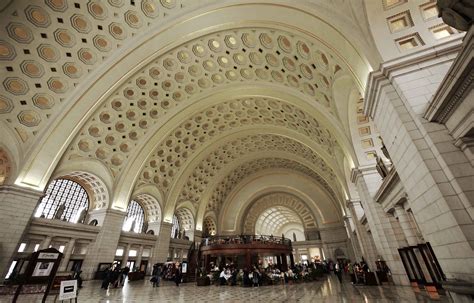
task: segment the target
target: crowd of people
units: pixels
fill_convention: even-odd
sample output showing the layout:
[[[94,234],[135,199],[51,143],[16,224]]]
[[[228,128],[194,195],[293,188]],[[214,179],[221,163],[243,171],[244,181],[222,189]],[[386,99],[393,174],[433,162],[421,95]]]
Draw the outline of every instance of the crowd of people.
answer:
[[[282,271],[275,265],[271,264],[264,268],[264,267],[256,265],[251,268],[238,269],[232,264],[227,264],[220,268],[216,266],[211,266],[211,271],[208,275],[211,281],[218,285],[228,285],[232,286],[240,284],[240,285],[248,287],[257,287],[269,284],[283,284],[290,283],[293,281],[300,281],[314,279],[316,275],[321,276],[325,271],[322,264],[311,263],[307,264],[296,265],[286,271]]]
[[[152,272],[152,277],[150,280],[154,287],[159,287],[161,279],[167,280],[176,282],[175,283],[178,287],[182,282],[183,277],[182,270],[182,265],[179,263],[172,262],[168,262],[163,264],[154,264]]]
[[[103,276],[101,287],[103,289],[107,289],[110,287],[116,288],[124,285],[126,277],[130,271],[130,268],[126,266],[123,268],[120,267],[118,263],[114,263],[112,266],[104,271]]]

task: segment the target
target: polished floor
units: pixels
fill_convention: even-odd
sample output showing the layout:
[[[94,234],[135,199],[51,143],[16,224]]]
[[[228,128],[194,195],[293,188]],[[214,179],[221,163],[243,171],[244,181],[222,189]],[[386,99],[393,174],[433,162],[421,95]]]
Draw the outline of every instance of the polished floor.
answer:
[[[148,280],[127,283],[123,288],[101,290],[99,281],[84,282],[84,286],[81,290],[78,299],[79,303],[92,302],[131,302],[135,303],[146,302],[222,302],[230,303],[235,302],[345,302],[361,302],[370,303],[375,302],[379,303],[390,302],[452,302],[445,297],[438,300],[430,300],[426,294],[415,294],[410,287],[380,286],[353,286],[347,280],[340,284],[334,275],[317,282],[290,285],[270,286],[255,288],[248,288],[225,286],[216,286],[200,287],[190,284],[181,284],[180,288],[169,282],[165,282],[158,288],[153,288]],[[41,302],[41,298],[32,295],[21,297],[17,302]],[[11,302],[11,298],[5,297],[0,297],[0,302]],[[54,296],[50,296],[47,302],[54,302]]]

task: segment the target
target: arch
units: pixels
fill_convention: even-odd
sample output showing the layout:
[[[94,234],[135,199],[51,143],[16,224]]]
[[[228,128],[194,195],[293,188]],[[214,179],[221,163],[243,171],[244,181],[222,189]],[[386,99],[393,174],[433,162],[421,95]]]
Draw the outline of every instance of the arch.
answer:
[[[149,194],[145,193],[141,193],[136,195],[135,196],[132,200],[134,200],[138,202],[143,208],[145,213],[146,223],[161,222],[162,218],[162,212],[160,203],[157,201],[155,197]]]
[[[67,123],[52,125],[54,130],[49,137],[43,140],[44,144],[37,144],[38,148],[32,153],[26,165],[29,169],[22,172],[16,182],[40,187],[45,184],[58,158],[50,156],[51,150],[58,151],[62,154],[75,133],[86,115],[86,110],[97,107],[97,100],[103,99],[110,91],[110,87],[114,87],[122,75],[114,72],[116,68],[120,70],[129,70],[133,66],[142,66],[136,62],[147,62],[146,58],[153,56],[155,52],[161,53],[184,41],[175,37],[191,37],[215,30],[217,24],[221,24],[221,29],[235,27],[235,22],[243,16],[254,18],[247,21],[246,26],[254,26],[260,24],[267,26],[271,24],[275,27],[286,27],[302,33],[312,38],[323,42],[333,50],[340,49],[343,53],[339,57],[347,59],[352,68],[355,75],[363,84],[366,74],[370,69],[367,61],[344,35],[317,17],[317,10],[296,4],[283,6],[271,4],[254,4],[250,3],[244,5],[220,4],[215,6],[220,8],[209,12],[208,7],[204,10],[206,18],[197,17],[188,19],[177,19],[172,33],[167,29],[158,31],[154,28],[140,36],[141,41],[137,44],[131,43],[136,49],[125,49],[104,65],[102,69],[86,81],[85,86],[93,85],[84,93],[77,93],[70,97],[71,101],[65,103],[73,105],[82,104]],[[145,45],[165,45],[164,49],[156,50]],[[96,89],[94,82],[100,82],[102,87],[107,87],[107,93],[102,89]],[[305,28],[313,28],[318,30],[317,35],[303,30]],[[281,17],[278,24],[274,22],[275,14]],[[44,163],[48,163],[49,167],[44,173]],[[270,5],[272,9],[272,15],[267,11]],[[41,159],[41,166],[34,159]],[[71,110],[68,106],[65,111]],[[59,129],[62,134],[58,136]],[[210,18],[211,14],[216,18]],[[256,22],[251,20],[261,20]],[[97,80],[101,77],[101,82]],[[327,41],[331,41],[330,45]]]
[[[188,239],[192,241],[194,240],[194,236],[195,222],[193,213],[189,205],[181,205],[176,209],[175,214],[178,219],[180,228],[180,232],[184,233],[184,236],[190,238]]]
[[[214,218],[211,216],[207,216],[204,218],[203,225],[203,236],[213,236],[217,234],[217,226],[215,218]]]
[[[147,220],[144,209],[140,203],[135,200],[131,200],[127,207],[127,212],[122,228],[123,231],[138,233],[142,233],[146,231]]]
[[[22,150],[12,131],[8,128],[4,122],[0,120],[0,130],[2,138],[0,144],[0,149],[2,152],[3,165],[7,165],[2,167],[2,171],[0,174],[4,174],[4,179],[3,184],[13,184],[15,181],[19,172],[20,166],[21,168],[20,162],[24,155]],[[2,183],[0,181],[0,186]]]
[[[8,182],[12,175],[13,171],[13,162],[12,164],[11,158],[8,151],[1,146],[0,147],[0,186],[8,183]]]
[[[128,174],[124,176],[117,182],[125,186],[118,186],[120,191],[115,195],[117,198],[115,202],[119,208],[123,197],[128,196],[129,187],[124,184],[133,184],[136,180],[149,179],[144,181],[151,182],[156,177],[158,183],[163,187],[170,188],[171,186],[168,179],[163,177],[164,175],[168,176],[171,170],[174,177],[178,166],[187,165],[184,161],[182,155],[178,160],[178,156],[168,155],[164,161],[170,161],[174,168],[170,168],[168,162],[158,164],[159,153],[163,150],[176,149],[180,148],[181,152],[185,152],[184,148],[175,143],[181,140],[172,136],[177,129],[171,130],[168,128],[158,130],[150,140],[148,145],[143,147],[140,155],[135,155],[135,162],[130,162],[125,170],[134,169]],[[251,126],[243,126],[239,128],[225,130],[229,135],[243,131],[249,131],[253,129],[256,133],[261,133],[263,129],[267,129],[271,133],[277,133],[289,137],[295,137],[299,142],[304,142],[329,163],[337,163],[337,161],[329,156],[322,148],[319,139],[310,140],[309,136],[304,134],[302,128],[299,131],[280,126],[263,125],[258,125],[258,129]],[[173,122],[169,121],[170,124],[178,124],[184,128],[186,124],[186,120],[194,116],[205,115],[205,110],[202,104],[193,104],[173,117]],[[213,144],[218,143],[222,138],[216,135],[211,138],[203,138],[205,144],[201,148],[201,141],[193,142],[196,147],[200,151],[204,151]],[[217,94],[212,96],[214,107],[219,107],[219,103],[223,104],[222,97],[227,97],[229,91],[224,95]],[[169,219],[172,213],[173,205],[169,204],[166,208],[164,217]],[[160,174],[148,173],[154,171],[160,167]],[[322,130],[321,134],[330,134],[330,130]],[[156,141],[156,146],[152,148],[152,140]],[[281,103],[286,103],[282,101],[279,96],[276,100]],[[193,158],[195,153],[188,152]],[[145,163],[140,159],[147,158]],[[174,201],[176,199],[172,198],[167,200]],[[180,177],[175,179],[179,181]],[[197,115],[195,111],[199,111]],[[161,142],[157,141],[161,138]],[[138,175],[141,170],[141,175]]]
[[[64,163],[61,167],[54,172],[53,178],[70,178],[78,182],[85,187],[91,197],[91,203],[92,201],[91,209],[95,209],[108,208],[111,200],[113,191],[111,190],[114,188],[112,175],[108,167],[99,161],[91,159],[70,159]]]
[[[229,195],[220,211],[218,224],[221,229],[221,233],[227,232],[232,233],[239,232],[240,224],[243,220],[245,210],[251,202],[262,195],[274,192],[282,192],[291,193],[307,203],[310,209],[312,209],[319,226],[330,226],[339,224],[342,220],[342,209],[332,201],[328,194],[323,191],[309,177],[294,172],[283,169],[272,169],[259,172],[248,177],[237,184]]]
[[[86,190],[77,182],[67,179],[54,179],[48,186],[35,211],[33,216],[48,219],[57,219],[74,223],[83,223],[90,205],[90,200]]]
[[[302,200],[296,196],[285,192],[274,192],[255,198],[249,205],[243,216],[244,220],[241,228],[244,233],[252,233],[257,231],[257,225],[261,217],[262,213],[270,209],[282,211],[281,207],[287,210],[292,210],[291,218],[293,221],[289,220],[282,222],[281,226],[290,223],[297,223],[306,229],[313,229],[318,227],[318,224],[312,212]]]
[[[63,178],[72,180],[80,184],[86,190],[89,195],[90,202],[91,204],[89,209],[92,210],[108,208],[110,199],[109,198],[109,193],[107,185],[102,180],[102,179],[91,173],[87,171],[79,170],[81,171],[70,171],[68,172],[60,171],[55,174],[56,178]],[[90,170],[90,167],[88,167],[83,164],[83,168],[86,167]]]

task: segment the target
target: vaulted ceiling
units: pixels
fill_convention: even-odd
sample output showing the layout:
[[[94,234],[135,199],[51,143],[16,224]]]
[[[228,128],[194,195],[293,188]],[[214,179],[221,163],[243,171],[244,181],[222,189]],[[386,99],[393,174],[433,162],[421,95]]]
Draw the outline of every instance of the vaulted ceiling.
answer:
[[[236,188],[261,172],[277,170],[300,176],[321,190],[321,199],[329,200],[343,213],[343,201],[348,195],[344,169],[357,161],[346,125],[349,100],[335,98],[334,84],[342,79],[353,89],[362,91],[370,63],[378,60],[372,53],[367,24],[356,20],[364,6],[344,2],[304,1],[291,5],[280,1],[246,2],[240,6],[236,0],[225,3],[211,1],[161,0],[126,1],[122,0],[90,1],[47,0],[35,3],[20,0],[7,2],[0,6],[2,35],[0,42],[0,60],[3,90],[0,94],[0,123],[3,141],[0,148],[3,174],[7,182],[42,190],[55,173],[78,175],[85,173],[93,174],[105,183],[111,201],[102,205],[123,210],[137,188],[151,186],[161,194],[144,193],[135,200],[144,205],[151,221],[170,220],[173,213],[186,203],[199,227],[207,214],[212,213],[215,219]],[[334,22],[321,17],[324,13],[326,17],[338,17]],[[354,35],[346,35],[352,27]],[[314,197],[308,189],[307,197]]]

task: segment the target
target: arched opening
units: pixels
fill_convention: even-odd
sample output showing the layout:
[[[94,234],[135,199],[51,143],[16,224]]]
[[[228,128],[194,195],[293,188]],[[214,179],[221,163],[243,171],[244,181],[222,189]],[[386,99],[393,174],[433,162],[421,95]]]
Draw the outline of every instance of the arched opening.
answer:
[[[11,169],[12,169],[10,160],[7,152],[2,148],[0,148],[0,185],[6,184],[9,177],[11,173]]]
[[[74,223],[83,223],[89,207],[89,197],[85,189],[77,182],[67,179],[56,179],[50,183],[35,212],[33,217],[52,219],[57,219]]]
[[[209,216],[204,219],[203,232],[203,237],[212,236],[216,235],[217,233],[217,228],[215,220],[211,217]]]
[[[174,239],[179,237],[180,229],[180,225],[178,217],[175,215],[173,216],[172,225],[171,234],[171,238],[175,238]]]
[[[259,216],[255,225],[255,234],[260,235],[274,235],[279,236],[285,233],[283,227],[288,224],[294,225],[294,228],[302,232],[304,231],[303,225],[301,220],[296,213],[292,210],[286,207],[282,206],[275,206],[267,209]]]
[[[188,208],[184,207],[183,207],[176,210],[175,214],[178,219],[179,224],[178,237],[178,238],[192,240],[194,239],[194,217],[192,213]]]
[[[137,233],[142,233],[145,221],[145,213],[142,206],[136,201],[132,200],[129,204],[127,208],[127,215],[123,224],[122,229],[124,231],[129,231]]]

